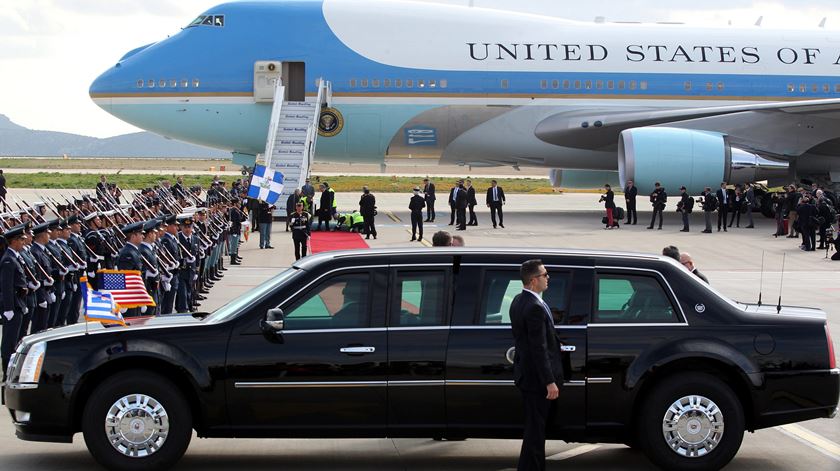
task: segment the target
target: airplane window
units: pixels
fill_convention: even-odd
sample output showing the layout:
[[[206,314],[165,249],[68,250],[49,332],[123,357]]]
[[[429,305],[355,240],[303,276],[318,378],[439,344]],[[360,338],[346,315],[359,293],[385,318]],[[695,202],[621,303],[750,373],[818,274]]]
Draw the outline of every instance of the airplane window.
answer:
[[[570,87],[570,81],[568,80],[564,80],[563,83],[563,89],[569,89]]]
[[[558,89],[559,87],[559,80],[552,80],[552,89]]]
[[[610,90],[614,89],[614,82],[613,80],[609,80],[607,83],[607,88]]]
[[[160,88],[165,88],[167,84],[167,82],[165,79],[161,79],[158,84]]]
[[[401,88],[402,86],[402,80],[400,79],[396,79],[395,82],[395,87],[397,88]]]
[[[790,92],[795,92],[795,85],[793,84],[788,84],[787,87],[787,91]]]
[[[364,88],[368,88],[368,80],[366,79],[362,79],[361,82],[361,87]]]
[[[647,90],[648,88],[648,82],[646,81],[641,81],[640,84],[640,89],[643,90]]]
[[[724,83],[722,82],[718,82],[717,85],[717,90],[719,91],[723,91],[724,89]]]
[[[618,83],[618,88],[619,90],[623,90],[625,87],[625,82],[622,80],[621,79]]]
[[[585,87],[587,90],[592,88],[592,81],[590,80],[586,80],[585,83]]]
[[[147,82],[147,87],[150,88],[154,88],[156,83],[155,80],[151,79],[150,78]]]
[[[812,87],[812,91],[813,93],[817,93],[818,91],[818,86],[817,84],[813,84]]]
[[[195,78],[192,83],[193,88],[198,88],[200,84],[200,83],[199,79]]]
[[[145,83],[145,81],[141,79],[137,81],[137,88],[143,88]]]
[[[543,89],[547,89],[547,80],[541,80],[540,84],[540,88]]]
[[[448,81],[445,79],[441,79],[439,83],[441,89],[442,88],[447,88],[448,86]]]
[[[212,15],[208,15],[202,20],[201,25],[205,25],[212,26],[214,23],[214,19]]]
[[[185,88],[189,88],[189,84],[190,84],[188,79],[182,79],[181,82],[181,87]]]
[[[224,15],[214,15],[213,20],[214,27],[215,26],[220,27],[224,27]]]
[[[388,88],[392,87],[391,86],[391,79],[384,79],[383,83],[383,87]]]
[[[802,93],[806,92],[807,88],[805,84],[800,84],[799,89],[800,92]]]
[[[712,91],[713,89],[713,84],[710,82],[706,82],[706,91]]]
[[[635,90],[636,88],[636,81],[632,80],[630,81],[629,82],[629,87],[627,87],[631,90]]]
[[[509,83],[508,79],[502,79],[500,84],[502,89],[506,89],[509,87]]]
[[[351,88],[355,88],[356,86],[356,79],[350,79],[349,82],[349,87]]]
[[[580,89],[581,88],[581,84],[580,80],[575,80],[574,84],[574,88],[576,89]]]
[[[688,81],[684,82],[684,87],[686,91],[691,91],[692,89],[692,83],[691,81]]]
[[[829,93],[830,91],[830,85],[828,84],[824,84],[823,87],[823,93]]]
[[[375,88],[379,88],[380,84],[380,81],[377,79],[373,79],[372,82],[372,87]]]
[[[600,89],[599,90],[603,88],[603,81],[601,80],[597,80],[596,83],[596,89]]]
[[[413,80],[411,79],[407,79],[405,82],[406,88],[413,88]]]
[[[200,24],[204,21],[205,17],[205,16],[201,15],[203,16],[199,16],[188,25],[188,27],[195,26]]]
[[[437,85],[436,80],[431,80],[429,81],[429,85],[431,88],[435,88]]]
[[[835,93],[840,93],[840,84],[835,84]]]
[[[174,88],[177,87],[178,83],[179,82],[175,79],[171,79],[169,82],[169,86]]]
[[[419,88],[424,88],[425,86],[425,81],[423,80],[418,80],[417,83]]]

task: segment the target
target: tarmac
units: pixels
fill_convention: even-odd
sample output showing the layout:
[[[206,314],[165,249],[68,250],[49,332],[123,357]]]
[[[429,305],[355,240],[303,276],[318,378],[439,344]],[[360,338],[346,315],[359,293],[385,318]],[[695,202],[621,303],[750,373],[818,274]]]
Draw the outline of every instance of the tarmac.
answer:
[[[606,231],[600,221],[603,213],[596,194],[564,194],[560,195],[509,195],[505,211],[505,229],[492,229],[487,207],[477,206],[479,225],[460,232],[469,246],[583,248],[660,253],[663,246],[674,245],[692,254],[697,266],[718,290],[738,301],[757,302],[760,293],[765,303],[775,304],[781,294],[782,304],[816,307],[826,310],[836,353],[840,355],[840,263],[825,259],[825,251],[802,252],[794,239],[774,238],[775,221],[755,213],[755,229],[736,228],[703,235],[703,215],[699,212],[692,215],[691,233],[681,233],[680,215],[674,212],[674,203],[669,203],[663,230],[646,230],[651,215],[648,204],[639,197],[639,224]],[[515,468],[520,440],[476,440],[435,442],[427,439],[367,439],[349,440],[271,439],[195,439],[176,470],[288,469],[293,470],[499,470]],[[840,416],[777,427],[746,434],[740,451],[727,470],[840,470]],[[273,223],[272,250],[259,250],[257,232],[240,249],[243,265],[229,266],[224,277],[211,291],[201,310],[213,310],[288,267],[294,261],[291,239],[282,221]],[[10,419],[0,420],[0,470],[38,469],[67,471],[97,469],[79,434],[72,445],[24,442],[15,438]],[[655,469],[640,452],[622,445],[582,444],[553,441],[547,442],[548,469],[605,470],[638,470]],[[408,206],[410,195],[384,194],[377,195],[377,239],[366,240],[371,247],[416,247],[418,242],[411,242]],[[436,230],[449,230],[449,210],[444,201],[439,200],[436,223],[424,225],[424,237],[429,240]],[[359,194],[337,194],[339,209],[352,209],[358,201]],[[37,198],[33,190],[14,190],[30,202]]]

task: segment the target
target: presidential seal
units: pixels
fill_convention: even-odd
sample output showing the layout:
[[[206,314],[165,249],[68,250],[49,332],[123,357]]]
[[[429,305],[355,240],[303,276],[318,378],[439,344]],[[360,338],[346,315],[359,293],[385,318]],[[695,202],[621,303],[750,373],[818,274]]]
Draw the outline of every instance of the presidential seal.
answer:
[[[344,123],[344,119],[341,113],[337,109],[329,107],[324,107],[321,111],[318,123],[318,129],[319,135],[326,137],[331,137],[340,133],[343,128]]]

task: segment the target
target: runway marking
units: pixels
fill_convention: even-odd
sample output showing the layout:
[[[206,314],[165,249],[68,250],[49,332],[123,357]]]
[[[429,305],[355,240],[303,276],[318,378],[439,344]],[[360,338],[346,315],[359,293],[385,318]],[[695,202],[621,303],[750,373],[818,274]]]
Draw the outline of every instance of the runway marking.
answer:
[[[585,445],[577,446],[577,447],[546,457],[546,460],[557,461],[569,459],[577,456],[596,450],[602,446],[598,444],[587,444]]]
[[[422,237],[419,241],[421,244],[427,247],[432,247],[432,245],[430,242],[423,238]],[[406,227],[405,229],[406,233],[411,234],[412,234],[412,231],[408,228]]]
[[[386,215],[395,222],[401,222],[401,219],[395,215],[392,211],[386,211]]]
[[[801,426],[794,424],[787,424],[775,428],[784,434],[799,441],[808,446],[837,461],[840,461],[840,445],[824,437]]]

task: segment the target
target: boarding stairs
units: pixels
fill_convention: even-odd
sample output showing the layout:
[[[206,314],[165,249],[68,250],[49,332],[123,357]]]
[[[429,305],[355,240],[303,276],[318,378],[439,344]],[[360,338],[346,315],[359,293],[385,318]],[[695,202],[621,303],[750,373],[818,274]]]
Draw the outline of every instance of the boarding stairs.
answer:
[[[283,191],[277,205],[279,211],[274,214],[285,216],[285,203],[289,195],[302,186],[310,171],[314,156],[318,134],[318,122],[321,108],[330,104],[332,95],[330,82],[319,79],[317,98],[313,101],[283,101],[285,90],[281,81],[277,80],[274,95],[274,99],[264,155],[266,167],[281,172],[284,177]]]

